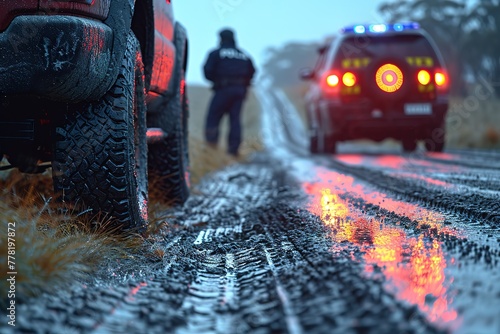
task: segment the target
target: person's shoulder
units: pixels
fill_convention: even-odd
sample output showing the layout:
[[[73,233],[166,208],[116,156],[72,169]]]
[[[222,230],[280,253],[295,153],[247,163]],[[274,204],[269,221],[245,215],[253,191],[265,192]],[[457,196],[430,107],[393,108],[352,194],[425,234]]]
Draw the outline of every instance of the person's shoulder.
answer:
[[[246,50],[239,47],[235,47],[235,48],[237,51],[242,53],[250,59],[251,59],[251,57],[250,53],[246,51]]]
[[[214,54],[219,52],[220,50],[220,48],[214,48],[209,50],[209,54]]]
[[[214,49],[209,50],[208,55],[209,60],[210,58],[214,58],[215,56],[215,58],[219,56],[219,49],[214,48]]]
[[[246,57],[248,62],[254,63],[253,62],[253,60],[251,55],[244,49],[239,48],[238,50],[243,53]]]

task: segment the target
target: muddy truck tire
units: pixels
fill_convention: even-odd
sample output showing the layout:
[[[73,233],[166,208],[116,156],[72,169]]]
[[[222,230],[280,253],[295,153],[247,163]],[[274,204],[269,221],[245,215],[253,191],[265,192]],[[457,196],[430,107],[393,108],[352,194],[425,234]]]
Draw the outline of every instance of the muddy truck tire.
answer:
[[[176,69],[174,73],[174,82],[175,88],[173,96],[165,102],[163,107],[148,114],[148,128],[160,128],[167,134],[163,139],[149,144],[148,149],[148,172],[150,184],[155,187],[156,193],[161,194],[158,200],[167,204],[182,205],[189,196],[189,166],[188,143],[188,126],[189,108],[185,80],[185,70],[184,66],[187,53],[186,32],[182,26],[176,24],[175,43],[177,48],[176,59]]]
[[[129,33],[126,50],[117,79],[111,89],[100,99],[94,102],[78,104],[73,112],[68,113],[57,127],[53,163],[53,176],[55,192],[61,194],[64,201],[80,204],[96,212],[104,212],[111,217],[117,218],[115,224],[121,228],[142,230],[147,222],[147,209],[148,195],[147,170],[146,113],[143,65],[138,41],[133,34]]]

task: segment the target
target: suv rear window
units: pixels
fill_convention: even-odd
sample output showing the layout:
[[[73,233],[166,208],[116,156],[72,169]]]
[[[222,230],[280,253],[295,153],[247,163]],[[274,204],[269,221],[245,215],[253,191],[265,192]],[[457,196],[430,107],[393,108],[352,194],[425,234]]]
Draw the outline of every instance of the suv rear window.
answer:
[[[396,57],[404,58],[409,57],[430,57],[437,63],[436,53],[429,42],[424,36],[415,34],[409,34],[407,35],[373,36],[355,36],[346,38],[342,43],[335,58],[334,65],[336,67],[340,65],[343,60],[355,58],[359,59],[362,58]]]

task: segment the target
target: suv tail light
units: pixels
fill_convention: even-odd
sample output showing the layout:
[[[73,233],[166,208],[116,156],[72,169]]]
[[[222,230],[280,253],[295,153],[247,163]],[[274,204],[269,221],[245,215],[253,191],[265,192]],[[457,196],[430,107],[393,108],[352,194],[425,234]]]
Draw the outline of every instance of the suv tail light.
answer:
[[[355,75],[351,72],[347,72],[343,75],[342,80],[343,84],[347,87],[353,87],[356,83],[357,79]]]
[[[330,87],[337,87],[340,82],[338,75],[334,74],[331,74],[326,77],[326,84]]]
[[[438,69],[435,73],[434,78],[437,88],[438,92],[445,92],[448,90],[449,84],[449,79],[447,74],[444,70],[440,69]]]
[[[354,96],[360,94],[360,88],[358,83],[358,79],[355,73],[349,71],[343,72],[334,70],[334,71],[325,74],[323,78],[321,86],[324,92],[328,95],[341,95],[343,98],[347,96]]]
[[[435,75],[435,80],[437,85],[441,87],[446,85],[447,81],[447,79],[445,74],[441,72],[436,72]]]
[[[419,83],[425,86],[429,84],[431,81],[431,74],[426,70],[420,70],[418,73],[417,78]]]

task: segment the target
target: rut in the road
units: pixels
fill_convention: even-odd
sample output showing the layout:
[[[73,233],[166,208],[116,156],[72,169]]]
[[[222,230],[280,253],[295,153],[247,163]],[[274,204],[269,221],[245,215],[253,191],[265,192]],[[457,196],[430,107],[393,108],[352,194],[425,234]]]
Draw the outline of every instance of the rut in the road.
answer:
[[[484,224],[497,228],[500,227],[500,203],[495,195],[486,196],[481,194],[473,193],[460,193],[448,194],[440,190],[436,190],[424,185],[419,184],[408,179],[404,179],[391,176],[381,171],[359,166],[347,166],[334,160],[328,161],[328,166],[346,174],[353,175],[358,178],[366,181],[382,189],[391,191],[392,193],[401,195],[408,200],[416,200],[424,206],[431,208],[440,208],[449,212],[465,215]]]

